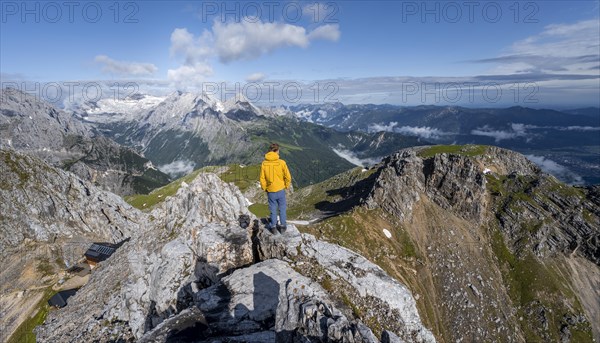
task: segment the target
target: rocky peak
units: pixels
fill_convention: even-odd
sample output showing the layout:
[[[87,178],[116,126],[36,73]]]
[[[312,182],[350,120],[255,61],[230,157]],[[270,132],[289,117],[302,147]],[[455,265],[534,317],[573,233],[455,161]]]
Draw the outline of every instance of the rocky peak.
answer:
[[[93,136],[91,129],[72,116],[29,94],[13,88],[0,89],[0,147],[20,149],[43,150],[59,150],[63,148],[63,135]]]
[[[520,154],[496,147],[464,146],[461,150],[450,153],[437,151],[438,147],[406,149],[386,158],[382,163],[373,182],[373,188],[363,202],[370,208],[381,208],[404,221],[412,217],[413,207],[424,197],[456,216],[480,225],[491,216],[496,217],[510,241],[518,245],[528,242],[529,248],[539,256],[545,256],[558,251],[568,254],[576,251],[598,265],[600,253],[596,243],[600,238],[600,234],[594,226],[598,213],[597,187],[575,188],[562,184],[552,176],[543,173],[536,165]],[[524,240],[523,226],[528,226],[535,235]],[[551,224],[547,218],[554,218]]]
[[[164,185],[169,179],[167,175],[149,167],[148,160],[131,149],[124,147],[105,137],[97,135],[93,129],[78,118],[30,95],[14,89],[2,89],[0,96],[0,148],[18,150],[38,157],[55,166],[72,172],[84,179],[100,185],[106,190],[125,195],[148,192],[152,188]]]
[[[285,235],[275,236],[265,230],[248,212],[246,201],[237,187],[222,182],[215,174],[201,174],[190,183],[183,185],[174,196],[168,198],[147,216],[146,228],[131,233],[131,238],[108,260],[100,264],[88,283],[70,300],[68,306],[58,311],[51,311],[44,325],[37,329],[39,341],[103,341],[108,340],[154,342],[178,341],[183,342],[209,342],[216,341],[247,342],[321,340],[340,342],[379,342],[372,330],[353,314],[352,305],[339,294],[335,295],[323,277],[334,277],[354,299],[363,299],[357,306],[387,314],[385,337],[398,337],[417,342],[435,342],[433,335],[422,324],[411,293],[406,287],[386,275],[384,271],[357,254],[335,245],[316,240],[313,236],[301,234],[292,224]]]
[[[250,120],[256,116],[264,116],[265,114],[262,110],[253,104],[243,95],[243,94],[239,93],[234,96],[224,101],[221,111],[224,113],[230,113],[229,117],[232,119],[246,120]],[[241,116],[240,117],[240,113],[246,114]]]
[[[424,195],[441,207],[450,211],[460,217],[478,222],[482,220],[487,203],[485,174],[492,172],[501,175],[515,174],[520,175],[537,175],[541,170],[519,153],[495,147],[473,146],[464,146],[464,151],[446,152],[438,147],[412,148],[399,151],[383,160],[373,189],[364,202],[371,208],[380,207],[402,219],[410,219],[413,205]]]
[[[593,324],[599,320],[598,298],[600,293],[592,284],[596,284],[599,274],[600,211],[597,187],[574,187],[563,184],[551,175],[546,174],[520,154],[499,148],[478,146],[435,146],[403,150],[385,159],[368,180],[370,185],[369,194],[361,199],[370,211],[368,221],[392,222],[391,227],[401,227],[421,249],[416,255],[419,263],[407,264],[425,275],[428,268],[436,280],[434,295],[440,298],[444,307],[431,306],[431,312],[440,311],[443,318],[450,318],[452,328],[461,327],[456,333],[444,334],[453,340],[472,339],[481,335],[490,339],[502,330],[508,331],[507,341],[537,340],[546,341],[575,341],[575,332],[585,331],[589,341],[600,334]],[[496,331],[485,331],[486,322],[498,326]],[[427,286],[427,282],[418,280],[418,288]],[[500,309],[502,314],[485,318]]]

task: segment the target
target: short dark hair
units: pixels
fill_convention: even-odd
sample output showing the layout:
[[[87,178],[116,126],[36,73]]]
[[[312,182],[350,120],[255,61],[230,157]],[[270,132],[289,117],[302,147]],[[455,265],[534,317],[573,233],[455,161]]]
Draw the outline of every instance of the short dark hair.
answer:
[[[279,151],[279,145],[276,143],[272,143],[269,148],[270,153],[271,152],[275,152]]]

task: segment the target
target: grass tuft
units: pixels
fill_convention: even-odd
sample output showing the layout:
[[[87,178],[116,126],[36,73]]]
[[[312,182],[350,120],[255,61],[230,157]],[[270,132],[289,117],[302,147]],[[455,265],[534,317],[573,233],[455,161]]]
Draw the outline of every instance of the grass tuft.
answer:
[[[36,343],[36,336],[34,332],[35,327],[42,324],[45,320],[50,309],[50,308],[47,302],[55,293],[49,286],[44,292],[42,298],[37,305],[37,310],[33,316],[28,318],[17,328],[13,334],[7,341],[7,343]]]
[[[482,145],[437,145],[429,147],[423,149],[418,152],[418,155],[423,158],[430,158],[435,156],[435,155],[444,153],[449,154],[455,154],[467,156],[477,156],[485,154],[487,151],[487,147]]]

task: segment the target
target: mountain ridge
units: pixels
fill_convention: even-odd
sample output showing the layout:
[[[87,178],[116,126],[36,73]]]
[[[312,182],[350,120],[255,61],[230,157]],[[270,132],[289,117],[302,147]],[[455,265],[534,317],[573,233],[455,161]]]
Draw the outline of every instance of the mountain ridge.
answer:
[[[131,231],[132,238],[104,264],[65,309],[51,312],[46,324],[37,330],[41,341],[93,339],[161,341],[172,339],[209,341],[216,338],[257,342],[295,337],[326,337],[337,342],[352,336],[355,341],[375,342],[397,336],[407,341],[504,340],[518,342],[536,340],[591,341],[599,293],[593,286],[600,276],[598,250],[600,212],[598,189],[564,186],[521,155],[501,148],[477,146],[433,146],[405,149],[391,155],[370,170],[348,172],[290,195],[290,219],[299,214],[298,205],[318,211],[343,210],[302,228],[302,234],[292,226],[286,236],[272,236],[248,211],[246,198],[256,185],[248,185],[243,195],[235,185],[223,183],[216,174],[199,172],[192,181],[180,183],[179,189],[145,214],[134,211],[144,229]],[[395,291],[409,290],[408,304],[425,329],[413,330],[402,311],[396,313],[392,295],[378,288],[387,282],[400,282]],[[253,299],[267,299],[269,286],[279,291],[278,301],[259,300],[266,307],[250,308]],[[310,280],[290,288],[282,281],[296,272]],[[295,308],[312,308],[298,319],[279,306],[286,303]],[[328,331],[310,330],[321,318],[331,324]],[[306,297],[300,301],[291,295],[303,285]],[[266,327],[252,324],[258,318],[270,318]],[[236,308],[234,318],[228,314],[226,303]],[[19,183],[18,167],[11,172]],[[543,221],[547,216],[557,221]]]
[[[66,222],[66,226],[93,221],[95,225],[108,226],[104,240],[121,240],[124,234],[129,237],[114,255],[94,269],[88,284],[81,288],[64,309],[51,311],[44,324],[37,331],[39,341],[67,341],[120,339],[124,341],[168,339],[173,335],[197,325],[193,342],[204,336],[208,342],[218,337],[235,340],[260,342],[273,336],[282,341],[293,337],[328,337],[332,340],[353,339],[365,342],[379,342],[370,329],[353,315],[349,304],[328,297],[330,290],[309,275],[302,276],[291,267],[301,262],[297,258],[318,258],[323,269],[332,269],[338,254],[349,255],[356,265],[331,270],[348,280],[350,289],[365,290],[364,281],[387,284],[402,298],[391,301],[388,296],[373,294],[382,305],[397,309],[393,317],[402,318],[393,331],[386,331],[386,335],[417,338],[419,342],[435,342],[433,336],[422,326],[410,292],[360,255],[301,234],[291,225],[287,240],[278,239],[265,231],[255,219],[250,227],[240,226],[240,218],[248,214],[246,200],[235,186],[223,182],[214,173],[199,174],[191,183],[182,185],[175,195],[166,199],[164,203],[145,214],[123,204],[121,199],[104,198],[95,187],[78,180],[76,176],[53,168],[36,158],[25,155],[11,155],[11,161],[38,171],[35,178],[27,177],[23,182],[37,184],[36,180],[57,173],[85,187],[73,189],[74,194],[103,204],[95,211],[101,218],[76,218],[87,205],[81,201],[70,203],[54,200],[57,216],[62,218],[62,206],[72,206],[68,212],[74,217]],[[44,240],[63,255],[71,233],[61,230],[55,237],[33,236],[34,241]],[[276,303],[261,301],[262,307],[252,306],[252,298],[247,299],[248,281],[254,279],[253,297],[273,298],[271,294],[261,292],[277,285],[279,299]],[[70,188],[71,182],[61,178],[53,178],[55,185],[42,183],[38,186],[21,188],[31,194],[42,191],[38,187],[48,187],[45,191],[52,195],[57,186]],[[237,304],[234,317],[230,317],[227,303]],[[21,168],[9,168],[11,175],[18,179]],[[191,316],[191,323],[181,326],[179,319]],[[14,197],[16,192],[0,192],[3,197]],[[13,203],[26,203],[25,197],[17,197]],[[42,227],[53,227],[53,221],[40,223]],[[323,259],[322,253],[327,251],[335,254]],[[83,231],[88,240],[94,239],[90,232]],[[264,325],[274,319],[275,328]],[[326,319],[327,329],[317,324]],[[115,215],[125,220],[111,222]],[[295,315],[300,309],[304,313],[300,319]],[[353,282],[358,267],[362,271]],[[2,284],[10,289],[16,284]],[[10,230],[20,231],[19,224]],[[136,225],[125,224],[127,219]]]
[[[563,185],[552,176],[541,173],[538,167],[519,154],[494,147],[481,148],[477,146],[455,147],[432,146],[401,151],[387,158],[352,189],[346,186],[326,192],[339,197],[312,200],[314,207],[326,210],[346,202],[354,203],[354,207],[307,226],[307,230],[318,238],[347,247],[359,252],[408,285],[421,296],[417,302],[420,312],[436,336],[448,341],[464,339],[479,341],[590,341],[599,334],[593,323],[597,321],[599,291],[595,286],[600,282],[599,255],[598,247],[600,220],[596,187],[576,188]],[[291,204],[299,203],[292,195]]]
[[[120,194],[146,193],[152,189],[165,184],[169,181],[168,176],[155,169],[150,161],[131,149],[121,146],[110,139],[96,133],[94,129],[76,117],[30,95],[10,88],[0,90],[0,147],[14,149],[38,156],[52,164],[70,171],[107,189]]]
[[[259,108],[239,95],[224,102],[203,93],[175,92],[154,106],[143,111],[121,116],[122,120],[114,120],[115,114],[107,114],[106,121],[102,123],[100,110],[95,110],[95,126],[98,130],[121,144],[132,147],[142,152],[160,168],[167,169],[173,162],[196,168],[211,165],[220,165],[232,163],[252,164],[262,161],[263,154],[270,142],[276,141],[282,145],[282,154],[291,166],[298,166],[294,182],[301,186],[320,181],[351,168],[352,163],[335,151],[351,152],[359,160],[366,160],[383,156],[398,148],[429,143],[424,140],[392,133],[385,134],[357,132],[341,133],[329,128],[300,122],[290,113],[270,108]],[[304,165],[314,165],[314,173],[305,173]],[[76,115],[86,118],[87,114],[82,112]]]

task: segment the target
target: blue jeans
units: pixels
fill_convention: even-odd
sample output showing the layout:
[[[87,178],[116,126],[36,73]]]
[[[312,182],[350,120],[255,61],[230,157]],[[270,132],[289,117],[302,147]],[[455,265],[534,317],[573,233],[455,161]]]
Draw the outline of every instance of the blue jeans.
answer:
[[[286,195],[285,190],[282,190],[278,192],[267,192],[269,209],[270,211],[271,227],[275,227],[277,223],[277,210],[279,207],[279,211],[280,225],[282,226],[286,226]]]

